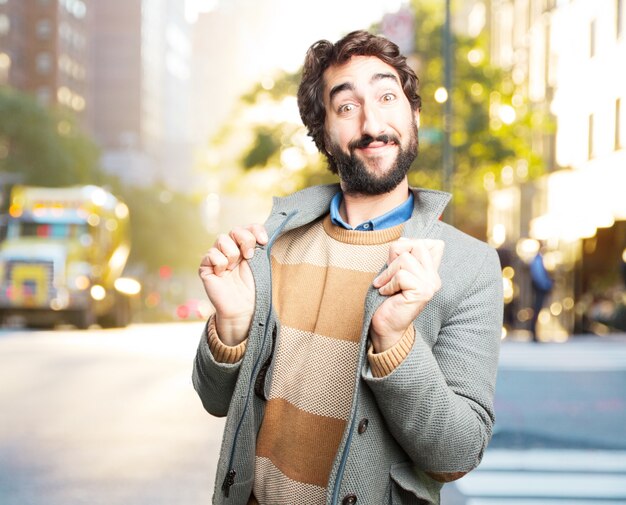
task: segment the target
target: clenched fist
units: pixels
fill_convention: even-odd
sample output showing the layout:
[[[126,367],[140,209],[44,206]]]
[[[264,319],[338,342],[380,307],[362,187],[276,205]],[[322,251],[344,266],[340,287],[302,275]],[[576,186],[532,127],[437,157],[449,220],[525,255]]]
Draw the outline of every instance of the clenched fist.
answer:
[[[373,281],[373,286],[379,290],[380,294],[388,297],[376,311],[371,321],[370,334],[375,353],[383,352],[397,343],[413,321],[421,312],[441,286],[441,282],[438,272],[444,249],[444,242],[440,240],[426,239],[412,239],[402,238],[391,244],[387,263],[388,267]]]

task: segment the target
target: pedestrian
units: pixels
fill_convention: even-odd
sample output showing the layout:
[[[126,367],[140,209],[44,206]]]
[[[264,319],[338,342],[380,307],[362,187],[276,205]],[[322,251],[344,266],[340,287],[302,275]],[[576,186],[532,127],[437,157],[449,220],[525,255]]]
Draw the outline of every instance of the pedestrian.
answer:
[[[553,287],[553,281],[545,266],[542,253],[540,249],[530,262],[530,273],[533,292],[533,311],[531,321],[531,327],[532,341],[539,342],[537,327],[539,315],[544,305],[546,299]]]
[[[621,255],[620,267],[621,277],[625,288],[626,286],[626,247],[624,247],[624,248]]]
[[[478,464],[491,436],[494,419],[493,401],[502,319],[502,279],[496,251],[439,220],[450,196],[437,191],[408,187],[407,173],[418,152],[418,129],[421,100],[417,92],[417,78],[394,43],[364,31],[352,32],[337,42],[317,41],[307,52],[297,98],[302,120],[333,173],[338,174],[339,184],[313,187],[276,200],[266,224],[241,227],[219,237],[200,263],[200,278],[215,309],[202,336],[194,366],[193,383],[208,413],[227,416],[213,499],[215,504],[333,504],[438,503],[441,484],[459,478]]]

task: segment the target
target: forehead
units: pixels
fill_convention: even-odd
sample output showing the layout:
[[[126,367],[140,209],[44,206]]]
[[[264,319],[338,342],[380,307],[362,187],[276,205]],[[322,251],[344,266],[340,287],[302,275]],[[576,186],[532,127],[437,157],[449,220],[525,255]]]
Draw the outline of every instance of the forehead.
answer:
[[[349,83],[356,87],[373,83],[372,78],[377,75],[382,74],[391,74],[395,76],[399,84],[400,80],[398,73],[392,66],[387,64],[375,56],[353,56],[346,63],[329,67],[324,73],[324,97],[328,100],[330,90],[345,83]]]

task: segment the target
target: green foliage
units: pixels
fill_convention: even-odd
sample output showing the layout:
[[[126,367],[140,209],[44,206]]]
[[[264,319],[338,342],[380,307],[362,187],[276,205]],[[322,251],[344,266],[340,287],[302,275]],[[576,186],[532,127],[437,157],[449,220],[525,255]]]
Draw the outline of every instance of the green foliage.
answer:
[[[19,174],[23,183],[55,187],[74,184],[98,183],[97,165],[98,151],[95,145],[80,130],[71,116],[62,110],[49,110],[43,107],[31,96],[7,87],[0,87],[0,172]]]
[[[177,272],[191,272],[198,266],[203,253],[213,243],[213,237],[209,237],[201,219],[201,207],[199,197],[170,191],[161,186],[143,187],[131,187],[110,179],[109,185],[113,193],[119,196],[128,205],[131,225],[131,252],[129,263],[141,265],[146,272],[157,272],[161,266],[167,265]]]
[[[242,102],[251,105],[257,103],[258,99],[260,95],[265,95],[273,100],[278,101],[286,96],[295,96],[301,79],[301,70],[293,73],[282,72],[269,82],[263,82],[256,85],[247,93],[241,97]]]
[[[532,110],[527,99],[512,81],[510,75],[489,63],[487,34],[483,32],[476,39],[460,34],[453,34],[454,58],[452,96],[453,119],[451,135],[454,161],[454,177],[452,183],[456,225],[475,235],[483,235],[485,226],[487,199],[484,183],[485,178],[498,182],[503,166],[523,166],[523,178],[533,178],[542,174],[543,162],[533,149],[533,135],[550,133],[553,128],[546,113]],[[444,84],[443,41],[443,21],[441,4],[414,0],[417,72],[420,79],[420,93],[424,103],[421,118],[421,128],[430,135],[420,135],[420,153],[411,180],[412,184],[428,175],[431,183],[429,187],[442,188],[443,146],[442,141],[444,106],[434,100],[435,91]],[[515,120],[507,126],[498,116],[500,106],[515,111]],[[439,137],[432,132],[442,132]]]
[[[267,165],[270,159],[277,151],[281,147],[280,138],[280,129],[263,126],[257,126],[254,133],[255,138],[254,143],[243,157],[242,164],[245,169],[249,169],[255,167],[263,167]]]
[[[37,103],[31,96],[6,87],[0,87],[0,173],[14,173],[25,184],[55,187],[79,184],[96,184],[105,186],[128,205],[130,213],[131,254],[128,262],[146,273],[156,272],[163,264],[181,272],[193,271],[198,265],[202,254],[214,240],[209,236],[200,218],[201,214],[199,196],[171,192],[160,186],[139,188],[122,184],[117,178],[100,172],[98,166],[98,151],[94,143],[84,135],[69,114],[59,110],[48,110]]]

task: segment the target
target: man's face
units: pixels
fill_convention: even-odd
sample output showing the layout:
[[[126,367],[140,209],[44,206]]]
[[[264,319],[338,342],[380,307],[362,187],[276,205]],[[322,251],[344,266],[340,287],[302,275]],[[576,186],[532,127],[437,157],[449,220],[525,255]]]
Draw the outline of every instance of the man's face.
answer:
[[[326,112],[325,129],[327,148],[337,167],[344,192],[356,194],[381,194],[391,191],[403,180],[418,151],[417,131],[418,112],[412,110],[401,85],[399,77],[394,68],[375,57],[354,56],[345,65],[329,67],[324,74],[324,103]]]

